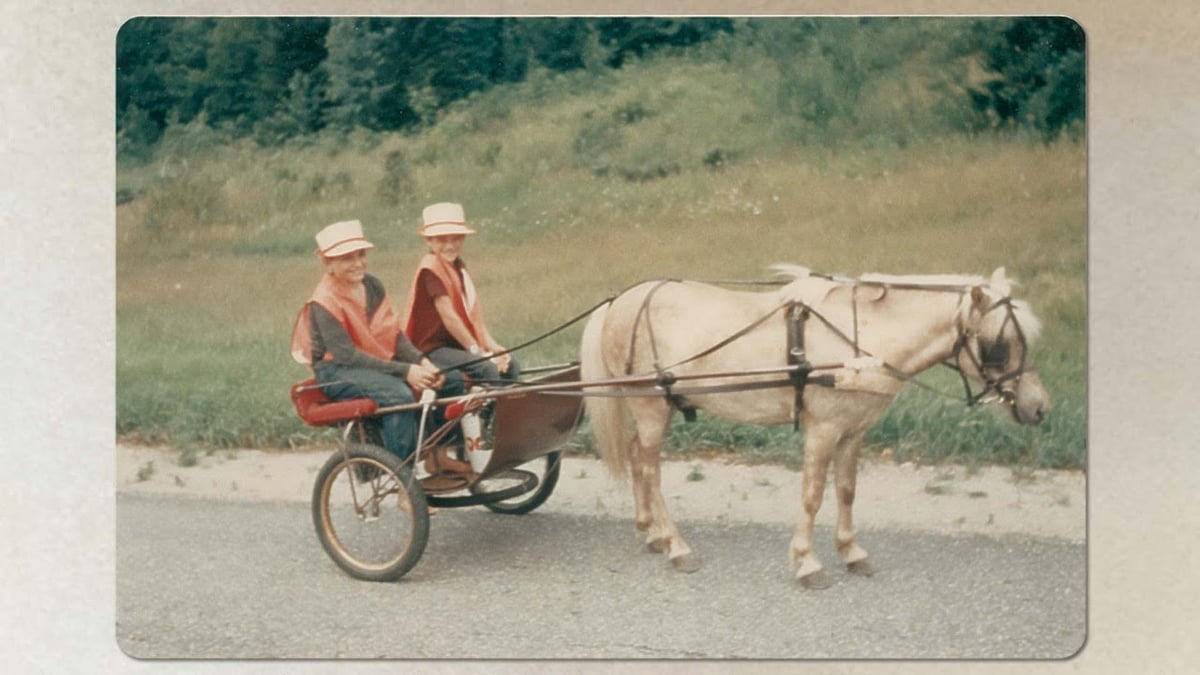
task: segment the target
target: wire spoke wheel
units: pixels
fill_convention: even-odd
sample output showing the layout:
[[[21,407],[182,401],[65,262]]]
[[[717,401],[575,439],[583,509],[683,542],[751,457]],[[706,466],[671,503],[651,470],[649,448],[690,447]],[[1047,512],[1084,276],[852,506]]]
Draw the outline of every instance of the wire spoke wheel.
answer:
[[[317,475],[312,502],[312,513],[317,535],[322,546],[335,563],[353,577],[370,581],[392,581],[406,574],[422,556],[428,539],[429,517],[425,495],[420,485],[398,458],[381,448],[370,445],[351,445],[345,454],[336,451]]]

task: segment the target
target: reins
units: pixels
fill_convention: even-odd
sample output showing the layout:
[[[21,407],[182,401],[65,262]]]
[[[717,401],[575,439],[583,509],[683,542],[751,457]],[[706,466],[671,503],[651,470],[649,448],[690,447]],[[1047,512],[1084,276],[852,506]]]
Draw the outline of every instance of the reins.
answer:
[[[512,353],[546,339],[562,331],[587,317],[598,308],[611,302],[618,296],[614,295],[606,298],[569,320],[536,337],[501,352],[491,354],[451,366],[440,368],[439,372],[443,373],[463,369],[476,364],[491,360],[496,357]]]
[[[857,290],[861,286],[895,289],[966,294],[974,285],[914,283],[851,278],[810,272],[809,276],[851,286],[852,334],[848,334],[815,308],[799,300],[784,300],[759,317],[722,339],[696,353],[667,365],[662,366],[649,310],[651,301],[658,290],[670,283],[683,283],[678,279],[661,279],[647,292],[635,317],[625,369],[626,379],[632,376],[639,327],[645,323],[655,374],[652,379],[637,379],[636,385],[652,384],[689,419],[694,419],[694,410],[682,399],[687,396],[764,389],[791,386],[796,389],[797,424],[804,388],[808,383],[831,387],[836,384],[833,375],[811,375],[815,371],[845,368],[845,363],[814,365],[807,361],[804,348],[804,322],[809,318],[816,318],[835,336],[854,349],[855,358],[870,357],[892,377],[948,399],[957,398],[925,383],[862,348],[860,342]],[[788,333],[788,367],[758,371],[753,374],[781,374],[786,378],[754,382],[740,382],[679,388],[674,385],[681,379],[723,379],[751,373],[717,373],[681,378],[670,371],[675,368],[711,355],[755,330],[781,311],[785,311]],[[1018,379],[1026,372],[1028,349],[1024,333],[1014,312],[1011,298],[1005,296],[986,310],[984,314],[1004,306],[1007,314],[998,334],[1012,321],[1022,349],[1019,367],[1015,371],[993,378],[986,371],[988,358],[976,356],[969,343],[973,333],[961,326],[950,356],[940,363],[958,372],[964,384],[967,406],[974,406],[993,392],[1007,402],[1012,394],[1000,388],[1007,382]],[[585,319],[602,306],[609,304],[629,290],[646,282],[640,282],[598,302],[567,321],[525,342],[500,352],[443,368],[441,372],[457,370],[526,348],[550,337]],[[650,395],[641,390],[586,392],[581,385],[578,391],[567,391],[565,387],[555,387],[546,394],[595,397],[633,397]],[[957,363],[963,352],[984,381],[984,389],[977,394],[972,391],[966,372]],[[792,282],[777,280],[712,280],[699,283],[730,285],[782,286]]]

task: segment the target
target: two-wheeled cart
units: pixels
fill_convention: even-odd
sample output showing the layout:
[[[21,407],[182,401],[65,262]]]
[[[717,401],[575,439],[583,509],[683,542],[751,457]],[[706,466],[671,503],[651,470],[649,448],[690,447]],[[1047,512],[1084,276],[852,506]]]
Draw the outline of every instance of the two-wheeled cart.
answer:
[[[340,428],[341,443],[316,476],[312,499],[312,515],[318,539],[333,561],[354,578],[375,581],[390,581],[400,578],[416,564],[424,552],[429,532],[429,508],[481,505],[499,514],[525,514],[542,505],[555,489],[560,469],[561,447],[570,439],[584,412],[581,397],[553,395],[563,384],[579,381],[579,366],[568,364],[543,370],[551,373],[523,383],[477,391],[461,396],[381,409],[371,398],[330,401],[313,379],[292,386],[291,398],[299,416],[310,426]],[[423,426],[437,426],[420,439],[418,450],[404,460],[382,448],[375,425],[382,414],[418,409]],[[481,422],[482,444],[491,454],[470,458],[463,445],[442,445],[449,434],[471,415]],[[440,449],[452,449],[461,461],[474,464],[468,473],[427,473],[424,461]],[[426,425],[427,416],[436,409],[444,420],[438,425]]]

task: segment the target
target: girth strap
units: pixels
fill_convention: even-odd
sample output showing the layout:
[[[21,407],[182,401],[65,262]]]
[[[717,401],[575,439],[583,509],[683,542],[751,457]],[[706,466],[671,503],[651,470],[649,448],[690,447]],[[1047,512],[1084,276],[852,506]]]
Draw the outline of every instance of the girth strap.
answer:
[[[807,360],[804,339],[804,325],[809,315],[809,308],[801,303],[790,303],[787,310],[787,364],[796,368],[788,374],[794,388],[793,430],[798,431],[803,407],[803,392],[814,366]]]

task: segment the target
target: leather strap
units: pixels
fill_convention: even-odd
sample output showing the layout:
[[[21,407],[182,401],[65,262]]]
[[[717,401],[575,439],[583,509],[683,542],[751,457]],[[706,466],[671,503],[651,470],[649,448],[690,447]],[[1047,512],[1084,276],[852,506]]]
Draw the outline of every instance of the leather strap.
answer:
[[[812,365],[808,360],[805,352],[804,331],[804,325],[809,315],[809,308],[801,303],[790,303],[787,309],[787,364],[796,368],[789,375],[795,391],[793,417],[793,430],[798,431],[801,414],[803,407],[803,395],[809,376],[813,369]]]

